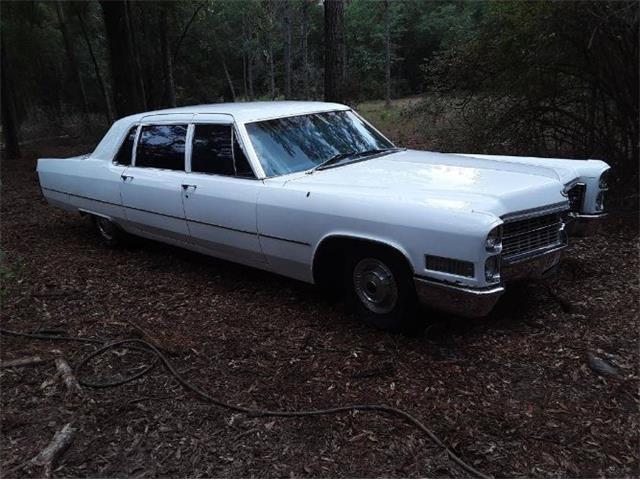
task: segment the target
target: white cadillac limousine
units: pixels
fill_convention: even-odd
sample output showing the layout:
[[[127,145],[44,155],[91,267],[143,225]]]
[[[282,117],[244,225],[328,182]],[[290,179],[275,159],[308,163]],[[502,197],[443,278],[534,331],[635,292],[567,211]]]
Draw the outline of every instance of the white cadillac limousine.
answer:
[[[360,316],[373,326],[398,331],[414,324],[418,302],[459,315],[477,317],[489,314],[510,280],[543,276],[554,269],[571,233],[587,233],[602,218],[609,166],[603,161],[438,153],[399,148],[346,105],[315,102],[254,102],[195,106],[137,114],[116,121],[92,154],[63,159],[39,158],[37,169],[43,194],[50,204],[93,217],[98,233],[107,245],[116,246],[128,235],[146,237],[326,287],[339,286]]]

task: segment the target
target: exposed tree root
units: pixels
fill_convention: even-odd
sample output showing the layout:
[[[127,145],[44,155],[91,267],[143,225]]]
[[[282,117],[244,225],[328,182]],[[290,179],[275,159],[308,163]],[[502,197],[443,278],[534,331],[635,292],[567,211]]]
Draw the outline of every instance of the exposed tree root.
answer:
[[[39,356],[32,356],[30,357],[24,357],[12,360],[5,361],[0,364],[0,368],[9,368],[30,366],[44,363],[48,361],[48,359],[45,359]]]
[[[65,385],[70,393],[81,393],[81,387],[70,366],[65,360],[61,358],[57,358],[55,362],[57,370]]]
[[[40,466],[45,468],[43,474],[45,478],[50,478],[52,472],[57,462],[71,444],[73,440],[76,430],[71,423],[66,423],[63,428],[56,432],[52,440],[41,452],[28,462],[28,466]]]

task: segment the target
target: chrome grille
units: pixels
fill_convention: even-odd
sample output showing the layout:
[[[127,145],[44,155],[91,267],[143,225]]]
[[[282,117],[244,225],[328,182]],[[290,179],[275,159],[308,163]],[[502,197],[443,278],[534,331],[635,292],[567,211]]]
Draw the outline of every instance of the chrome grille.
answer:
[[[503,226],[502,254],[505,259],[526,254],[546,247],[550,247],[561,244],[563,241],[562,232],[563,224],[560,212],[519,220],[511,221],[507,221]]]
[[[584,184],[577,184],[568,190],[567,194],[571,212],[579,212],[582,206],[586,187]]]

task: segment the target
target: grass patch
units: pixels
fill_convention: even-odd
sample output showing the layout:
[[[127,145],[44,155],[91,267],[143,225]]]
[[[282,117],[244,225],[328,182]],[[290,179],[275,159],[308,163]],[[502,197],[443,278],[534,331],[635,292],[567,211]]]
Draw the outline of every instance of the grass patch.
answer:
[[[416,113],[416,109],[423,100],[422,97],[408,97],[406,98],[396,99],[392,100],[390,105],[386,106],[384,100],[379,100],[363,102],[356,106],[356,110],[379,130],[393,141],[400,147],[417,148],[427,148],[427,139],[419,127],[419,119]]]

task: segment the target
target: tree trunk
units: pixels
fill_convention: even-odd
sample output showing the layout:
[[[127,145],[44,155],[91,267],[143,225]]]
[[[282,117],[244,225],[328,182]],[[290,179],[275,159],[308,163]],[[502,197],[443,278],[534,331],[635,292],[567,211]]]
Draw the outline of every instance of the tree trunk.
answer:
[[[228,86],[231,96],[232,101],[235,102],[236,100],[236,95],[234,86],[228,69],[225,60],[220,51],[218,51],[219,57],[223,67],[223,71],[224,71]]]
[[[247,99],[249,98],[248,88],[247,73],[247,57],[246,52],[242,51],[242,82],[243,86],[244,98]]]
[[[269,76],[270,96],[273,101],[276,97],[275,74],[275,65],[273,55],[273,49],[271,36],[272,34],[270,31],[268,41],[268,58]]]
[[[254,51],[248,56],[247,63],[247,75],[249,94],[249,99],[254,99],[255,95],[254,89],[253,72],[253,64],[255,56]]]
[[[142,62],[141,66],[146,87],[146,104],[148,109],[152,110],[160,107],[163,103],[163,89],[164,85],[161,77],[162,73],[162,57],[159,42],[154,42],[153,45],[147,44],[145,49],[146,54],[141,58]],[[140,24],[140,37],[144,40],[157,37],[158,21],[142,21]],[[143,8],[147,8],[148,3],[145,3]],[[158,20],[157,16],[153,17]]]
[[[176,107],[175,86],[173,74],[172,53],[169,46],[168,31],[168,14],[166,5],[161,5],[159,14],[160,16],[160,33],[161,52],[162,60],[163,84],[163,103],[168,107]]]
[[[124,1],[120,0],[101,0],[100,4],[103,12],[108,46],[114,99],[117,115],[121,117],[138,112],[144,111],[144,101],[138,78],[136,78],[136,68]]]
[[[244,92],[245,99],[249,99],[248,76],[248,60],[247,49],[248,41],[246,33],[246,20],[245,15],[243,10],[241,17],[242,39],[243,43],[242,48],[242,76]]]
[[[324,29],[325,37],[324,62],[325,66],[324,79],[324,95],[325,101],[340,102],[344,102],[345,98],[343,75],[344,47],[344,5],[343,0],[324,0]]]
[[[303,92],[304,98],[308,100],[310,97],[309,80],[310,82],[309,60],[308,55],[308,43],[309,21],[309,0],[302,0],[302,31],[301,40],[303,71]]]
[[[284,21],[285,25],[284,60],[285,68],[284,91],[285,99],[291,99],[292,69],[292,10],[290,1],[284,1]]]
[[[125,0],[125,5],[126,7],[125,12],[127,25],[130,37],[130,41],[135,67],[135,74],[138,81],[138,86],[144,110],[147,110],[147,105],[145,88],[140,59],[139,51],[137,47],[136,35],[132,22],[131,8],[132,2],[129,0]]]
[[[390,20],[390,4],[389,0],[384,0],[384,11],[385,33],[385,105],[388,109],[391,105],[391,49]]]
[[[10,62],[8,61],[6,55],[5,41],[4,37],[0,41],[0,71],[1,83],[0,87],[1,119],[4,144],[6,157],[11,158],[17,158],[21,157],[18,136],[18,128],[16,112],[12,97],[15,93],[10,72],[8,67]]]
[[[217,55],[222,66],[228,86],[232,101],[236,101],[236,95],[234,86],[223,54],[219,46],[218,40],[215,31],[212,31],[213,36],[214,40],[214,48]]]
[[[88,51],[92,61],[96,78],[103,96],[103,99],[105,107],[105,115],[109,123],[114,122],[114,114],[112,102],[101,72],[100,68],[89,37],[81,12],[76,8],[75,10]]]
[[[82,111],[85,115],[88,114],[89,110],[85,87],[80,71],[80,69],[75,52],[74,44],[67,27],[66,19],[63,5],[60,0],[57,0],[55,3],[59,26],[61,31],[70,70],[79,91],[77,91],[81,105]]]

